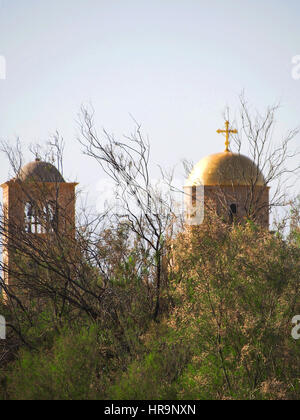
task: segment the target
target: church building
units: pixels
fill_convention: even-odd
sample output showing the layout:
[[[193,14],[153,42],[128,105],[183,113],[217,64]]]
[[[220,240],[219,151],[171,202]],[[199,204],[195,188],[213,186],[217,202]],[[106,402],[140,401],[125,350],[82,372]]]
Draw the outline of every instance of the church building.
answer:
[[[75,188],[78,183],[70,183],[66,182],[56,167],[50,163],[44,162],[37,158],[36,160],[25,165],[19,172],[16,177],[8,181],[1,185],[3,192],[3,221],[4,227],[3,250],[3,270],[4,282],[6,286],[12,286],[14,282],[13,277],[13,273],[16,266],[18,256],[15,248],[22,249],[22,246],[32,246],[34,253],[35,243],[38,248],[44,239],[45,244],[47,244],[47,240],[56,235],[61,235],[61,237],[75,237]]]
[[[23,243],[34,244],[35,239],[39,241],[39,248],[42,239],[50,239],[58,235],[75,239],[75,188],[77,184],[66,182],[58,170],[51,164],[37,159],[22,168],[15,178],[2,184],[3,192],[3,221],[4,225],[3,252],[3,273],[6,286],[14,286],[14,269],[16,265],[16,244],[20,244],[22,250]],[[240,223],[249,218],[268,230],[269,224],[269,188],[262,173],[257,165],[249,158],[239,153],[234,153],[229,150],[229,135],[237,130],[229,130],[229,122],[225,121],[225,130],[218,130],[217,133],[224,133],[226,137],[225,148],[224,152],[213,154],[205,157],[196,164],[187,179],[184,187],[185,197],[185,220],[188,225],[201,225],[205,220],[208,214],[212,212],[228,223]]]
[[[229,137],[231,133],[237,133],[237,131],[229,129],[229,122],[225,121],[225,130],[217,130],[217,133],[224,133],[226,138],[224,152],[213,154],[205,157],[196,164],[186,181],[184,188],[185,196],[185,220],[188,225],[199,225],[204,221],[207,213],[212,211],[229,223],[241,222],[249,218],[262,227],[269,228],[269,188],[261,171],[254,161],[239,153],[234,153],[229,150]]]

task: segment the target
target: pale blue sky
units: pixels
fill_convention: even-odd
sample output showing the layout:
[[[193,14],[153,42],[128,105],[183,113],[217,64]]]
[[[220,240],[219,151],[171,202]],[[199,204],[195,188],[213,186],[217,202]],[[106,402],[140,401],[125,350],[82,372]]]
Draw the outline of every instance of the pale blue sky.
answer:
[[[18,136],[26,143],[46,141],[55,130],[59,130],[66,140],[65,176],[69,179],[76,179],[91,190],[99,181],[100,175],[97,165],[80,154],[80,147],[76,141],[77,126],[76,121],[81,104],[91,102],[95,108],[98,124],[117,134],[128,132],[132,126],[129,112],[139,121],[150,138],[153,163],[168,167],[175,166],[183,157],[197,161],[205,155],[223,150],[223,140],[215,131],[223,125],[222,112],[227,104],[235,110],[239,93],[243,88],[252,104],[262,110],[267,105],[279,100],[282,104],[278,133],[300,124],[300,81],[291,77],[291,57],[300,54],[300,2],[296,0],[150,0],[25,0],[1,0],[0,5],[0,55],[5,56],[7,63],[7,79],[0,81],[0,137],[12,141]],[[1,181],[7,179],[8,169],[7,163],[2,156],[0,170]],[[294,144],[300,146],[299,136]]]

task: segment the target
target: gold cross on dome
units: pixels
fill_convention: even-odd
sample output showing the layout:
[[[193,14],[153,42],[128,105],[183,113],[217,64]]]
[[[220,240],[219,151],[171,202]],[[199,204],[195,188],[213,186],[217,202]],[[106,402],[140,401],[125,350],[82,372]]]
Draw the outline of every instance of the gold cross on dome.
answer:
[[[234,134],[238,133],[236,129],[230,130],[229,127],[229,121],[225,121],[225,130],[218,129],[217,132],[218,133],[225,133],[226,135],[225,147],[226,146],[225,152],[229,152],[229,134],[233,133]]]

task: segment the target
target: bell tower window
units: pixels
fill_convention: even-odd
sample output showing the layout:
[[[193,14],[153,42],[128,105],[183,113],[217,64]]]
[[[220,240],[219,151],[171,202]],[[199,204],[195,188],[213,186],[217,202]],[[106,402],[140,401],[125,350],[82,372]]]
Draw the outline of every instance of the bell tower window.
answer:
[[[196,192],[197,194],[196,186],[192,186],[192,207],[196,207]]]
[[[25,205],[25,211],[24,209],[25,215],[25,231],[28,233],[41,233],[42,231],[42,227],[40,223],[40,220],[37,207],[31,202],[27,202]]]
[[[46,233],[57,231],[57,210],[55,204],[51,202],[47,202],[43,207],[44,208],[39,208],[36,204],[31,202],[27,202],[24,209],[25,223],[25,232],[37,234]]]
[[[42,215],[43,215],[45,229],[47,233],[52,232],[57,232],[58,216],[57,206],[56,202],[50,201],[48,202],[47,202],[43,209]]]
[[[237,212],[237,205],[236,203],[232,203],[231,205],[230,203],[229,212],[229,222],[232,223],[233,223],[234,217],[236,216]]]
[[[237,214],[237,205],[234,203],[230,205],[230,210],[233,215]]]

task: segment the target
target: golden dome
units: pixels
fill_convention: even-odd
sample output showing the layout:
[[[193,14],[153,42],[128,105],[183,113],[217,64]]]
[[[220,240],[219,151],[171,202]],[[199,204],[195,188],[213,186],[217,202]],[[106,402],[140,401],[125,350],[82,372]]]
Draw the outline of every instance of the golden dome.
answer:
[[[250,185],[261,186],[265,186],[266,184],[263,174],[252,160],[241,154],[226,151],[224,152],[210,155],[204,158],[197,163],[186,181],[185,186],[195,186],[199,185],[212,186],[245,186]]]

